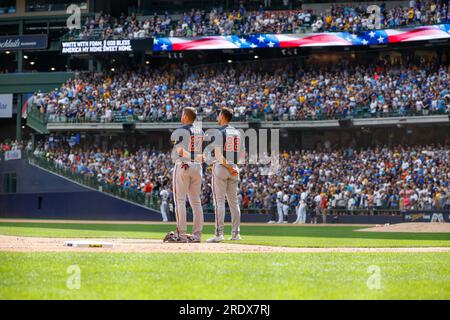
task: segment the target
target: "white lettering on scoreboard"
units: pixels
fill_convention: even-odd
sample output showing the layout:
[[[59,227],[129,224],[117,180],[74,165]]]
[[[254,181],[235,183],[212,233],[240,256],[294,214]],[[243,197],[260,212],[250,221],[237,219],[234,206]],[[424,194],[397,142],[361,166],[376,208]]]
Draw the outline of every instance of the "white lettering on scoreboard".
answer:
[[[114,52],[132,52],[131,40],[103,40],[101,41],[82,41],[66,42],[62,42],[62,53],[91,53]]]

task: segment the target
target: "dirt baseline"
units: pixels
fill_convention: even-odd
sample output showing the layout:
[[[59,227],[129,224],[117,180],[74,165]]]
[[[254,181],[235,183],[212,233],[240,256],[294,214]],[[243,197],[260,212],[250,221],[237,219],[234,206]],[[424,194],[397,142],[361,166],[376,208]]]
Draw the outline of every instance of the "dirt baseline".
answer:
[[[212,244],[210,243],[192,243],[184,244],[164,243],[160,240],[140,239],[117,239],[119,238],[88,239],[95,241],[109,242],[113,244],[113,248],[88,248],[70,247],[64,246],[64,241],[75,240],[87,240],[85,239],[63,238],[46,238],[28,237],[6,236],[0,235],[0,252],[95,252],[140,253],[245,253],[296,252],[300,253],[323,252],[426,252],[450,252],[450,247],[389,248],[301,248],[279,247],[223,243]]]

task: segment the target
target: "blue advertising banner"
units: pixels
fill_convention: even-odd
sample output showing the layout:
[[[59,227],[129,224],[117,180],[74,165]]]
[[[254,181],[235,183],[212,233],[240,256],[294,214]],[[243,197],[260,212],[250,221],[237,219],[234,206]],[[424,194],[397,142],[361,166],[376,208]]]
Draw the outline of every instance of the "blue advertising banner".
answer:
[[[0,51],[14,51],[24,49],[46,49],[48,45],[48,35],[38,34],[36,35],[18,35],[4,36],[0,36]]]
[[[404,222],[450,222],[450,210],[410,210],[402,212]]]

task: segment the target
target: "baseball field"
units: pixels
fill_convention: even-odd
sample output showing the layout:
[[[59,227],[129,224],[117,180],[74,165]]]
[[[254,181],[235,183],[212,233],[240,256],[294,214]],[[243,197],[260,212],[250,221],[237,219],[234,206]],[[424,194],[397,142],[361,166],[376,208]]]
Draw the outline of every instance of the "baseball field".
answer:
[[[227,241],[219,244],[200,243],[182,244],[162,243],[163,236],[174,228],[173,224],[164,224],[129,222],[58,221],[42,220],[4,220],[0,221],[0,299],[295,299],[450,299],[450,230],[447,224],[436,225],[432,230],[409,223],[406,229],[396,226],[371,228],[367,226],[329,225],[279,225],[245,224],[241,227],[243,240],[236,242]],[[113,248],[81,248],[64,246],[65,241],[77,239],[110,242]],[[204,240],[213,235],[214,225],[205,225]]]

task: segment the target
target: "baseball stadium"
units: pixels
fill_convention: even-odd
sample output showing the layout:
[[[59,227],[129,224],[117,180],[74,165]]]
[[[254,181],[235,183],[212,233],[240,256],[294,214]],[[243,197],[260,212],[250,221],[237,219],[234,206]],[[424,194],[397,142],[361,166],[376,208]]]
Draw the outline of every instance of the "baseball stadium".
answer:
[[[293,0],[120,0],[0,0],[0,300],[330,300],[450,300],[450,9],[446,0],[377,1]]]

